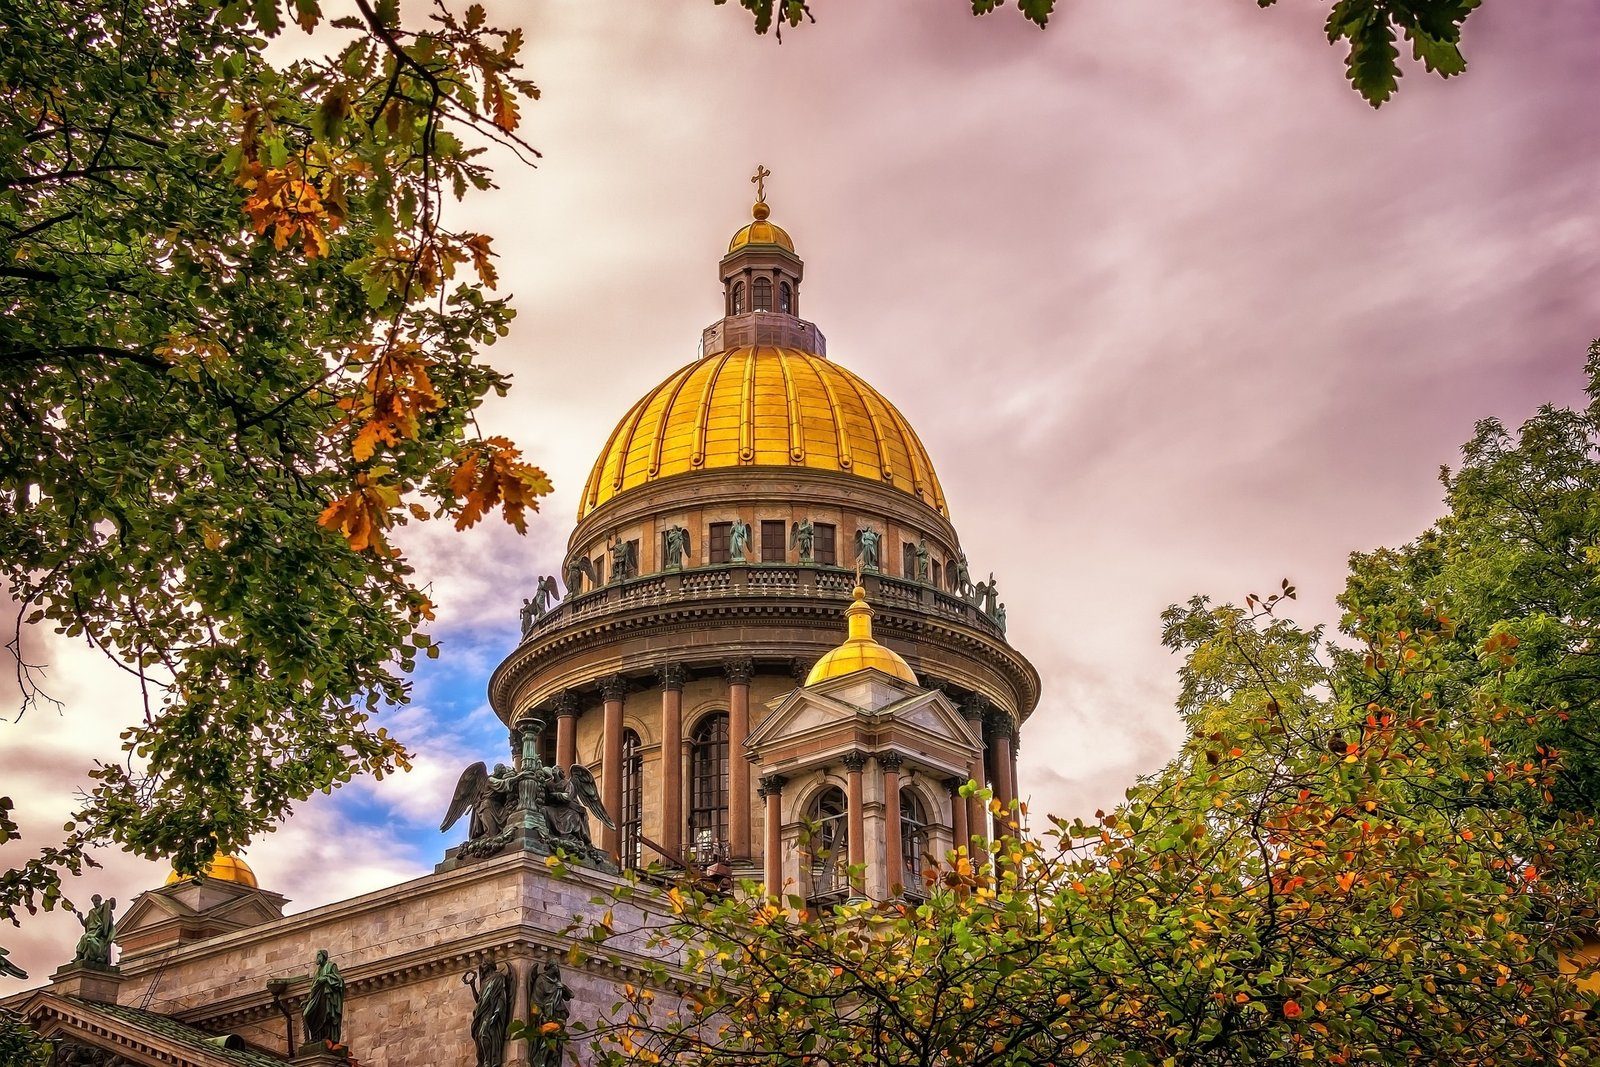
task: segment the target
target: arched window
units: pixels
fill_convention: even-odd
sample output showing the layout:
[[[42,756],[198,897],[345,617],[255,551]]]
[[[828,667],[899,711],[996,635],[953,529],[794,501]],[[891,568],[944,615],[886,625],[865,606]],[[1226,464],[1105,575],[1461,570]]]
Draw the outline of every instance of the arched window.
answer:
[[[772,305],[772,283],[770,279],[764,278],[756,278],[752,284],[752,310],[759,312],[770,312]]]
[[[739,315],[744,313],[745,288],[743,281],[738,281],[733,284],[731,292],[731,299],[730,314]]]
[[[922,873],[925,862],[924,858],[931,850],[930,828],[926,809],[916,792],[908,787],[902,787],[900,795],[902,865],[903,875],[899,880],[910,894],[922,891]]]
[[[786,282],[781,282],[779,288],[779,308],[781,312],[788,314],[794,314],[793,297],[793,293],[790,284]]]
[[[698,852],[708,847],[714,849],[727,841],[728,798],[727,788],[729,749],[727,712],[719,712],[703,717],[691,734],[690,777],[689,842]]]
[[[847,804],[844,792],[837,787],[828,787],[814,798],[806,814],[809,836],[805,846],[809,884],[808,900],[813,904],[824,904],[848,898],[850,890],[848,872],[849,854]]]
[[[643,789],[643,759],[639,735],[631,729],[624,729],[622,737],[622,755],[621,778],[622,806],[620,825],[621,862],[623,867],[637,869],[641,864],[640,836],[642,827]]]

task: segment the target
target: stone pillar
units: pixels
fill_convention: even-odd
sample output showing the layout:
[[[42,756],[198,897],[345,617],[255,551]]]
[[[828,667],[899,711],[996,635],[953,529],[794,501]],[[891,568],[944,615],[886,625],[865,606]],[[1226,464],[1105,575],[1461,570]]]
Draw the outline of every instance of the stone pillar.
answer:
[[[660,789],[660,809],[662,813],[662,843],[675,860],[682,861],[684,854],[683,769],[682,746],[682,692],[685,682],[685,671],[680,665],[665,665],[658,670],[661,685],[662,723]]]
[[[782,775],[772,774],[760,777],[760,795],[765,803],[765,829],[764,878],[767,894],[781,900],[783,895],[782,835],[781,791],[787,780]]]
[[[970,832],[968,828],[968,813],[966,800],[959,795],[960,787],[964,784],[964,780],[957,778],[951,778],[943,782],[949,793],[951,802],[953,843],[954,847],[960,848],[969,845]]]
[[[986,745],[986,734],[984,722],[989,705],[987,699],[978,694],[972,694],[960,705],[963,716],[982,744]],[[975,794],[967,799],[968,835],[988,837],[987,809],[984,801]],[[969,768],[969,778],[980,787],[988,785],[985,748],[981,747]],[[975,866],[979,856],[975,853],[972,857]]]
[[[512,990],[512,1020],[530,1020],[530,978],[532,969],[538,966],[537,962],[530,960],[513,960],[508,963],[511,972]],[[530,1061],[528,1042],[524,1040],[508,1040],[504,1046],[503,1067],[525,1067]]]
[[[894,751],[876,754],[876,761],[881,771],[885,817],[885,891],[887,899],[903,895],[906,866],[902,859],[903,846],[901,820],[901,804],[899,774],[904,758]]]
[[[564,769],[568,769],[577,762],[576,741],[576,720],[580,711],[577,697],[572,692],[563,692],[555,704],[556,727],[555,750],[555,763]]]
[[[863,774],[868,755],[859,751],[853,751],[844,755],[842,761],[847,771],[847,808],[848,862],[851,867],[857,867],[865,863],[864,847],[865,843]],[[858,894],[862,889],[859,876],[852,876],[852,890]]]
[[[64,965],[51,975],[48,991],[58,995],[76,998],[93,1003],[116,1004],[123,977],[119,967],[111,965],[103,966],[73,962]]]
[[[602,804],[614,821],[620,818],[622,797],[622,757],[623,703],[628,687],[626,679],[618,673],[603,680],[601,686],[604,703],[602,753]],[[602,848],[615,859],[620,858],[620,829],[602,828]]]
[[[746,758],[744,745],[750,729],[749,685],[753,672],[753,661],[747,657],[728,659],[724,664],[729,681],[729,732],[728,777],[730,854],[734,862],[751,859],[752,850],[750,763]]]
[[[1010,832],[1009,824],[1017,816],[1010,810],[1016,794],[1011,743],[1014,726],[1008,712],[998,709],[991,716],[989,722],[995,765],[995,798],[1001,806],[1003,814],[997,818],[997,825],[994,833],[997,838]]]

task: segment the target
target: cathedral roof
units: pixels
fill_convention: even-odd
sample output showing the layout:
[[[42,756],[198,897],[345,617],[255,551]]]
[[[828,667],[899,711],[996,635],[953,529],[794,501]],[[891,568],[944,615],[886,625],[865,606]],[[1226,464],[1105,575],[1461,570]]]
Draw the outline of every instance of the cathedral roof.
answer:
[[[793,241],[784,229],[768,221],[769,211],[768,205],[759,201],[752,209],[753,221],[738,230],[730,241],[728,251],[729,255],[751,246],[777,246],[791,253],[795,251]]]
[[[253,871],[244,860],[218,852],[202,873],[205,879],[237,883],[253,888],[258,888],[258,883]],[[165,884],[172,885],[185,879],[174,869],[166,878]]]
[[[622,492],[676,475],[721,468],[748,467],[806,468],[847,473],[914,495],[943,515],[947,513],[942,490],[927,452],[902,413],[859,376],[820,355],[789,348],[759,345],[734,348],[707,356],[677,370],[634,405],[614,429],[593,468],[580,501],[580,519]]]
[[[853,591],[853,601],[846,610],[848,633],[846,641],[821,657],[812,668],[805,681],[807,687],[865,669],[874,669],[913,685],[917,684],[916,674],[899,654],[875,641],[871,628],[872,608],[866,602],[865,588],[858,584]]]

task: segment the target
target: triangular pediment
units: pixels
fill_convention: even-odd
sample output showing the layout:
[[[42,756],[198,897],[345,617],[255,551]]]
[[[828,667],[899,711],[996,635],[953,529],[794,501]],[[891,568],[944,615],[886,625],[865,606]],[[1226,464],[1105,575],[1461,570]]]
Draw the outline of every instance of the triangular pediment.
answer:
[[[886,729],[918,741],[920,750],[941,752],[956,763],[982,750],[982,739],[945,695],[935,690],[922,690],[870,668],[814,686],[797,688],[767,704],[770,710],[751,732],[746,741],[747,754],[757,759],[779,745],[786,748],[802,744],[823,746],[831,734],[864,729],[881,736]],[[864,686],[874,686],[896,697],[869,709],[848,698],[860,695]]]
[[[290,1061],[235,1037],[211,1034],[164,1015],[124,1005],[101,1004],[60,996],[44,990],[29,998],[19,1012],[40,1036],[61,1046],[76,1045],[108,1052],[108,1062],[132,1064],[136,1067],[274,1067]]]

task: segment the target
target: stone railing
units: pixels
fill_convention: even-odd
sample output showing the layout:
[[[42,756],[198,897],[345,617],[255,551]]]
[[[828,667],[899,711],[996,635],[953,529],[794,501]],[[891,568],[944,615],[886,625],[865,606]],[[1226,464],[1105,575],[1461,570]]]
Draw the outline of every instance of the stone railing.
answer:
[[[686,601],[724,598],[815,597],[832,601],[846,601],[855,582],[854,573],[843,568],[817,565],[725,564],[657,573],[612,583],[561,601],[535,621],[522,640],[529,640],[555,629],[617,610]],[[925,613],[974,628],[1004,640],[1004,632],[994,620],[977,605],[925,583],[869,572],[863,576],[869,601],[884,609]]]

